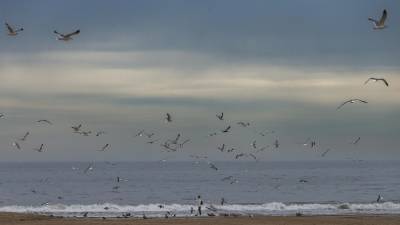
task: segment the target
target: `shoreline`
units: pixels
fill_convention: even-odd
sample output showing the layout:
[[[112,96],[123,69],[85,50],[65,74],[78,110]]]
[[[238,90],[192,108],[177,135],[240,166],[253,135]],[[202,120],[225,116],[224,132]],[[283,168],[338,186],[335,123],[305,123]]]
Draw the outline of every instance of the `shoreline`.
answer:
[[[263,224],[268,225],[307,225],[311,224],[326,225],[330,225],[334,224],[341,225],[400,225],[400,215],[372,215],[368,214],[364,215],[340,215],[292,216],[256,216],[252,217],[244,216],[232,216],[226,217],[222,216],[210,217],[180,217],[164,219],[166,218],[150,218],[146,219],[138,218],[85,218],[63,217],[48,216],[44,215],[25,213],[6,213],[0,212],[0,224],[49,225],[79,225],[77,224],[86,225],[102,224],[119,225],[128,224],[137,225],[156,225],[160,224],[193,225],[226,225],[230,224],[235,225],[259,225]]]

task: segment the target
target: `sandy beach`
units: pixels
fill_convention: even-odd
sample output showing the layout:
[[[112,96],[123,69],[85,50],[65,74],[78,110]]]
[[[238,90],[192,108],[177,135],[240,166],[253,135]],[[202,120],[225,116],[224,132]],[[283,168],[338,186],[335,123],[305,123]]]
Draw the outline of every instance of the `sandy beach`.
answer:
[[[200,218],[185,218],[163,219],[135,219],[131,218],[125,219],[112,218],[108,219],[94,218],[60,218],[45,216],[27,214],[5,213],[0,213],[0,224],[50,225],[95,225],[99,224],[120,225],[126,224],[139,225],[164,225],[162,224],[186,225],[241,225],[245,224],[250,225],[310,225],[314,224],[317,225],[400,225],[400,216],[386,215],[373,216],[369,215],[361,216],[306,216],[300,217],[288,216],[282,217],[278,216],[268,217],[263,216],[250,218],[246,217],[226,218],[228,217]]]

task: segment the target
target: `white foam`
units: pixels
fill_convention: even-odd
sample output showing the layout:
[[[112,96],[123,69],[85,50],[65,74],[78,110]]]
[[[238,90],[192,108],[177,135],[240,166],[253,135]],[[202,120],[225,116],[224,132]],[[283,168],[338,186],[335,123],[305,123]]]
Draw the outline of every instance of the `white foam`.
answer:
[[[292,215],[298,212],[309,215],[322,215],[320,214],[331,215],[358,214],[400,214],[400,203],[387,202],[383,203],[347,203],[325,204],[316,203],[296,204],[288,204],[277,202],[250,205],[236,204],[232,204],[221,206],[213,206],[218,210],[217,213],[255,214],[266,215]],[[0,212],[33,213],[61,216],[82,216],[86,211],[90,217],[116,217],[120,216],[124,213],[131,213],[132,216],[141,216],[144,212],[147,216],[156,217],[164,216],[166,212],[170,212],[179,216],[190,216],[190,208],[196,209],[196,205],[190,205],[174,204],[164,205],[161,209],[159,204],[135,205],[121,205],[106,203],[104,204],[97,204],[83,205],[77,204],[73,205],[53,204],[41,206],[4,206],[0,207]],[[206,213],[209,211],[205,209],[204,212]],[[205,205],[206,208],[211,205]]]

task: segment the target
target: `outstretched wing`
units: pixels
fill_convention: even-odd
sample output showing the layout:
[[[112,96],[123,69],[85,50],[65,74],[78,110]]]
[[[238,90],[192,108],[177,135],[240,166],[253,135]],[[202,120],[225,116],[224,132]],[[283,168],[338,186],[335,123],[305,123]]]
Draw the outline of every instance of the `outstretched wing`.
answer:
[[[351,101],[346,101],[344,102],[337,107],[337,111],[338,110],[346,104],[350,102]]]
[[[367,101],[359,99],[353,99],[363,103],[369,103]]]
[[[381,81],[383,81],[386,86],[388,87],[389,85],[390,84],[386,81],[387,80],[382,78]]]
[[[7,23],[5,23],[6,26],[9,32],[10,33],[14,33],[14,29]]]
[[[80,30],[76,30],[76,31],[65,35],[65,37],[69,38],[70,37],[74,35],[76,35],[80,33]]]
[[[62,37],[64,37],[66,36],[60,33],[55,30],[52,32]]]
[[[364,82],[364,85],[368,83],[372,78],[370,78],[368,79]]]
[[[383,26],[387,17],[387,13],[386,9],[385,9],[382,14],[382,16],[380,20],[379,21],[379,25],[382,26]]]

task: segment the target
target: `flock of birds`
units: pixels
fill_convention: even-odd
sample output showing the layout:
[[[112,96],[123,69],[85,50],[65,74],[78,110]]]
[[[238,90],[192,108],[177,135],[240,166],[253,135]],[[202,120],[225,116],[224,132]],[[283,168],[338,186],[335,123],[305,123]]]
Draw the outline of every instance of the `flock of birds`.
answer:
[[[183,148],[187,144],[191,142],[191,138],[182,139],[182,135],[179,133],[173,138],[162,141],[161,138],[154,138],[158,135],[152,132],[147,132],[143,129],[137,132],[133,137],[146,137],[146,144],[154,144],[159,143],[162,150],[169,152],[175,152]],[[248,158],[250,159],[257,160],[257,154],[271,148],[277,149],[280,147],[280,143],[278,139],[274,140],[271,145],[262,145],[260,146],[256,139],[250,141],[251,152],[241,152],[236,148],[225,143],[221,144],[215,148],[220,152],[232,153],[234,159]],[[89,130],[83,130],[82,124],[71,126],[72,132],[84,136],[88,136],[92,135],[99,136],[107,134],[106,132],[102,131],[93,132]],[[385,24],[387,16],[387,10],[383,10],[382,17],[378,20],[369,17],[368,20],[372,21],[374,26],[373,29],[377,30],[381,30],[388,27]],[[63,41],[71,41],[73,36],[80,34],[80,29],[67,34],[59,33],[58,31],[54,30],[58,40]],[[22,27],[18,28],[14,27],[8,23],[5,23],[9,36],[16,36],[25,30]],[[21,150],[21,142],[25,142],[30,134],[30,132],[27,132],[16,140],[12,142],[12,146],[16,149]],[[368,101],[357,98],[344,101],[336,108],[338,110],[347,105],[357,103],[367,104]],[[208,163],[209,167],[214,170],[219,170],[219,168],[213,163],[209,161],[207,156],[195,155],[189,155],[194,159],[203,161]],[[208,134],[208,137],[218,136],[217,135],[230,133],[233,127],[231,124],[222,129]],[[375,77],[369,77],[364,83],[365,85],[371,82],[380,82],[389,88],[389,83],[385,78]],[[308,146],[311,148],[317,148],[317,141],[309,138],[304,142],[300,144],[304,146]],[[232,184],[236,183],[239,181],[232,176],[226,176],[220,180]],[[250,122],[244,121],[240,121],[235,124],[243,129],[251,126]],[[172,123],[174,119],[171,113],[166,113],[164,119],[165,123]],[[261,131],[255,131],[258,135],[263,137],[274,132],[266,129]],[[107,143],[97,150],[103,152],[111,149],[111,145]],[[39,144],[41,145],[33,149],[38,152],[45,152],[45,144]],[[222,112],[216,115],[216,119],[220,121],[225,121],[225,114]],[[53,125],[51,121],[44,119],[35,121],[40,124]],[[94,163],[90,163],[83,171],[85,173],[92,171],[94,167]],[[326,156],[332,149],[325,149],[320,154],[321,157]],[[351,143],[355,145],[360,141],[361,137],[358,137]],[[0,113],[0,119],[4,119],[7,115]],[[301,180],[298,182],[308,182],[305,180]],[[120,182],[120,178],[118,177],[118,182]]]

